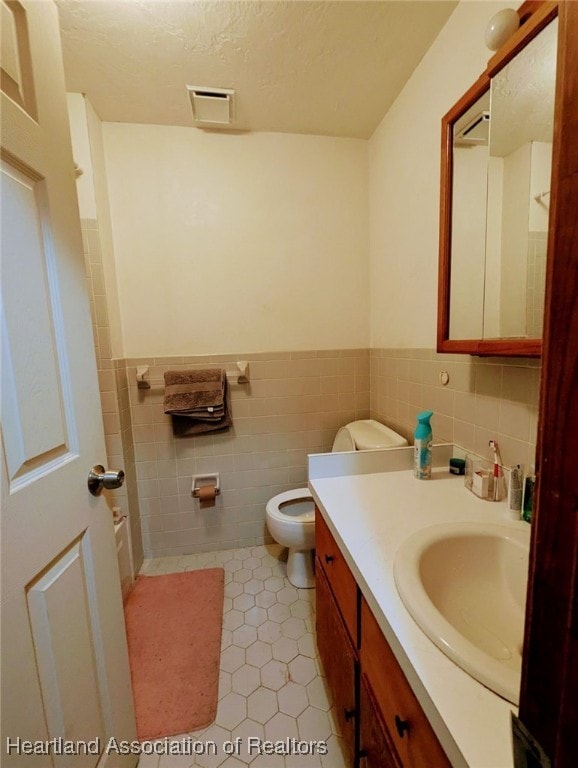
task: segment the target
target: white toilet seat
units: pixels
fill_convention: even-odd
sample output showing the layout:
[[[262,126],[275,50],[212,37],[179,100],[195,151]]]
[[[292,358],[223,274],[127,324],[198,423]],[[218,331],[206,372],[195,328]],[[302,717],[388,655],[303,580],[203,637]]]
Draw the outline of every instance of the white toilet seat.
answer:
[[[283,512],[283,506],[289,504],[301,501],[304,502],[313,502],[313,498],[308,488],[300,488],[287,491],[279,494],[270,499],[266,506],[266,510],[269,516],[286,524],[293,524],[314,523],[315,517],[314,504],[311,510],[295,514],[288,514]]]
[[[299,588],[311,588],[315,586],[315,580],[313,562],[313,551],[315,547],[315,506],[313,498],[308,488],[298,488],[275,495],[266,504],[266,524],[272,538],[283,546],[288,548],[287,565],[287,577],[291,584]],[[367,419],[352,422],[341,428],[336,435],[332,450],[338,452],[373,449],[407,445],[405,438],[378,422]]]

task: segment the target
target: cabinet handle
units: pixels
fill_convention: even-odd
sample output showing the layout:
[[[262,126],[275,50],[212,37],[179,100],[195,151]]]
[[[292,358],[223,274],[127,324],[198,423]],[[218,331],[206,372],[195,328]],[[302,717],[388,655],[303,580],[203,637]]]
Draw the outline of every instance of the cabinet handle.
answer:
[[[334,561],[335,557],[332,555],[327,555],[326,553],[325,558],[326,565]]]
[[[409,731],[410,725],[408,720],[402,720],[396,713],[395,720],[395,725],[400,738],[403,738],[405,733]]]
[[[356,711],[355,713],[355,709],[344,709],[344,715],[346,722],[348,722],[355,717]]]

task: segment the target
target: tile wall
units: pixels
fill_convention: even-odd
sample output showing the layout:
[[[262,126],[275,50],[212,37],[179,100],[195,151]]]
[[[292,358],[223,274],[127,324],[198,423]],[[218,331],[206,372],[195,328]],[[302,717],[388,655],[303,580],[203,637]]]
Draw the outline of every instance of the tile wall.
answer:
[[[139,509],[145,557],[160,557],[259,544],[270,541],[264,518],[265,503],[277,493],[306,484],[307,453],[330,451],[337,428],[351,420],[371,417],[388,424],[412,441],[416,412],[427,408],[434,411],[432,422],[435,441],[450,441],[488,457],[488,440],[497,438],[505,464],[520,463],[530,467],[534,463],[540,370],[539,361],[530,359],[476,358],[468,356],[440,355],[429,349],[363,349],[136,359],[110,361],[105,356],[100,374],[109,463],[124,466],[129,478],[127,485],[129,509]],[[162,386],[140,391],[136,385],[136,365],[148,365],[152,381],[161,381],[165,370],[213,367],[232,367],[237,359],[249,359],[251,383],[231,387],[232,428],[228,433],[184,438],[173,437],[170,417],[164,415]],[[213,507],[202,509],[190,493],[193,473],[220,472],[222,492]],[[449,384],[443,387],[439,378],[442,371],[449,373]],[[103,325],[96,327],[101,339]],[[133,536],[140,536],[133,523]]]
[[[257,545],[270,541],[265,522],[265,503],[275,494],[307,483],[307,453],[330,451],[337,428],[351,420],[369,417],[370,393],[370,359],[368,349],[205,356],[129,359],[116,361],[118,375],[122,370],[127,377],[145,557],[157,557]],[[163,387],[154,386],[148,391],[136,387],[136,365],[149,365],[151,381],[161,381],[165,370],[216,367],[232,368],[238,359],[249,360],[250,384],[231,386],[232,429],[228,433],[179,438],[173,437],[170,417],[163,413]],[[222,491],[213,507],[202,509],[191,494],[192,474],[219,471]],[[125,408],[124,396],[118,399]]]
[[[371,417],[388,424],[412,441],[416,414],[422,410],[434,410],[432,421],[434,440],[453,442],[490,458],[488,441],[496,438],[500,447],[503,462],[507,465],[520,463],[528,467],[534,464],[538,412],[540,360],[528,358],[478,358],[465,355],[441,355],[432,349],[371,349]],[[449,374],[449,383],[445,386],[439,381],[442,370]]]
[[[135,572],[139,571],[143,558],[141,524],[134,455],[134,448],[125,365],[116,365],[112,358],[110,340],[110,328],[106,300],[100,235],[97,219],[81,219],[81,228],[86,269],[87,285],[91,311],[107,455],[106,460],[109,467],[124,469],[126,478],[124,486],[116,491],[104,491],[109,508],[120,506],[124,514],[129,514]]]

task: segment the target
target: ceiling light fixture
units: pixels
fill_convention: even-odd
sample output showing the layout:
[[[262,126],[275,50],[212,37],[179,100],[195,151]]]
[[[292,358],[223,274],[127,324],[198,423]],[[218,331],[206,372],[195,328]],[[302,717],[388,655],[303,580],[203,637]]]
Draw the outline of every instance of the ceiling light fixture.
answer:
[[[493,51],[497,51],[520,26],[520,18],[517,11],[513,9],[503,9],[494,15],[489,21],[485,31],[485,42],[487,47]]]

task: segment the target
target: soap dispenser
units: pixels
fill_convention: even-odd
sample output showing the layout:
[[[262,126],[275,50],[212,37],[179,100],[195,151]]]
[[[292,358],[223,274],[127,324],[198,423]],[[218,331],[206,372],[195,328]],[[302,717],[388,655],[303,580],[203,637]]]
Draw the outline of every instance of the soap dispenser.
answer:
[[[431,411],[423,411],[417,415],[418,422],[414,434],[414,474],[417,479],[429,479],[431,476],[431,471],[432,453],[431,449],[432,443],[432,430],[430,422],[433,412]]]

